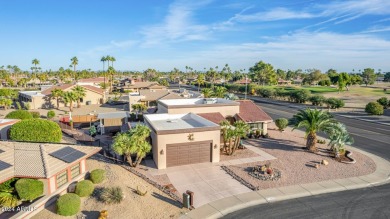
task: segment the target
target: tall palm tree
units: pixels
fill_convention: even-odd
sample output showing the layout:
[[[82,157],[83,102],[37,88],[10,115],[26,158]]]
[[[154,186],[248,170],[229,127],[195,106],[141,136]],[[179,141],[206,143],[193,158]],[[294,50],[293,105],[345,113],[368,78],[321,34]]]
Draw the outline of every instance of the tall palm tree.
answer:
[[[69,91],[65,92],[64,91],[63,96],[64,102],[69,103],[69,111],[72,112],[73,110],[73,103],[77,101],[78,99],[78,97],[75,92]]]
[[[78,85],[74,87],[73,86],[72,91],[76,94],[77,98],[77,108],[80,108],[80,103],[81,99],[85,97],[86,95],[86,91],[84,87]]]
[[[210,88],[203,88],[201,92],[203,94],[204,98],[208,98],[212,96],[213,94],[213,90]]]
[[[112,56],[111,55],[110,60],[112,64],[111,66],[114,67],[114,62],[116,61],[115,57]]]
[[[107,55],[106,58],[105,58],[108,64],[108,67],[111,66],[109,65],[111,60],[111,56]]]
[[[78,64],[78,59],[75,55],[72,59],[71,57],[71,63],[74,69],[75,81],[76,79],[76,67]]]
[[[37,70],[37,65],[41,64],[40,63],[40,61],[39,60],[35,58],[35,59],[32,60],[32,64],[34,65],[34,69]]]
[[[110,79],[109,78],[110,87],[109,91],[112,92],[113,82],[114,75],[115,73],[115,69],[111,66],[109,66],[107,72]]]
[[[52,98],[56,98],[57,105],[57,109],[59,109],[59,102],[60,98],[64,97],[63,96],[63,92],[64,94],[63,90],[56,88],[55,89],[51,91],[51,96]]]
[[[322,131],[328,133],[335,128],[338,122],[335,120],[331,114],[323,110],[313,109],[308,108],[304,110],[300,110],[296,115],[294,115],[290,122],[294,127],[293,130],[299,128],[304,128],[307,138],[306,147],[309,151],[316,152],[317,150],[316,146],[317,138],[317,132]]]
[[[200,90],[200,85],[203,85],[205,82],[205,78],[204,74],[199,74],[197,77],[196,82],[198,85],[198,93]]]

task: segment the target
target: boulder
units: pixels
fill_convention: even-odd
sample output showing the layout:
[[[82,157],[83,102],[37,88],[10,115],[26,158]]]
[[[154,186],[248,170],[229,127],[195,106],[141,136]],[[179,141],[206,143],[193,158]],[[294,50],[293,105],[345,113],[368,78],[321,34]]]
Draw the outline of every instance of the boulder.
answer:
[[[327,166],[329,163],[327,160],[322,160],[321,164]]]

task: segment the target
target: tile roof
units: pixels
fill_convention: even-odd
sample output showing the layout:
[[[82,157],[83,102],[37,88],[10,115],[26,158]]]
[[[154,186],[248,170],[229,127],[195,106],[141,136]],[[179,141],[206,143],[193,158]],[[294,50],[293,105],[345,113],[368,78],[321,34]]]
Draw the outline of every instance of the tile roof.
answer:
[[[184,98],[179,95],[175,93],[170,93],[160,98],[161,100],[174,99],[180,99]]]
[[[86,89],[91,90],[89,91],[93,91],[95,92],[103,95],[105,92],[105,90],[91,85],[80,85],[80,86],[85,88]]]
[[[135,84],[130,84],[122,88],[130,89],[133,88],[147,88],[152,85],[157,84],[156,82],[135,82]]]
[[[104,77],[98,77],[94,78],[86,78],[78,80],[78,82],[89,83],[99,83],[104,82]],[[108,79],[105,80],[108,81]]]
[[[75,85],[73,84],[64,84],[60,85],[56,85],[46,89],[40,93],[44,94],[42,95],[50,95],[52,90],[57,89],[64,90],[68,89],[73,86]]]
[[[169,94],[169,91],[167,90],[151,90],[148,89],[144,90],[140,90],[139,93],[141,96],[145,96],[145,98],[141,100],[143,101],[155,101]]]
[[[215,113],[203,113],[197,114],[197,115],[202,117],[214,123],[219,124],[224,120],[226,119],[222,116],[222,114],[218,112]]]
[[[11,166],[5,169],[0,169],[0,183],[8,179],[16,176],[20,177],[43,178],[49,178],[77,162],[98,152],[101,148],[95,147],[70,145],[54,144],[44,144],[32,143],[12,142],[5,141],[0,143],[0,149],[5,152],[0,153],[0,161],[10,164]],[[85,154],[84,156],[72,163],[67,163],[50,155],[48,155],[65,147],[70,147]]]
[[[250,100],[238,100],[237,102],[241,103],[240,104],[239,108],[240,112],[235,116],[239,119],[244,121],[248,123],[272,121],[272,118],[267,114],[258,106],[252,101]]]

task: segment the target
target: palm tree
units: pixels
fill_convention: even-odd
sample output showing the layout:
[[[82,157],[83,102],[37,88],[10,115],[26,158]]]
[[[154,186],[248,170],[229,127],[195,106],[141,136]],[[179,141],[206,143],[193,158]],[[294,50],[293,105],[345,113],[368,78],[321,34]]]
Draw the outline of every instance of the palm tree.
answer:
[[[227,91],[227,89],[226,88],[221,86],[216,86],[218,87],[214,87],[214,89],[213,93],[215,97],[222,98],[226,95]]]
[[[198,85],[198,93],[200,90],[200,85],[203,85],[205,82],[205,78],[204,74],[199,74],[197,77],[196,81]]]
[[[220,123],[221,129],[221,134],[223,138],[223,146],[222,150],[223,152],[227,152],[228,144],[226,143],[230,142],[229,143],[233,142],[231,140],[233,137],[233,130],[231,125],[229,121],[225,120],[224,120]]]
[[[72,112],[73,110],[73,103],[78,100],[78,97],[75,92],[69,91],[63,93],[63,98],[65,103],[69,103],[69,111]]]
[[[34,69],[37,70],[37,65],[41,64],[40,63],[40,61],[39,60],[35,58],[35,59],[32,60],[32,64],[34,65]]]
[[[204,98],[208,98],[212,96],[213,94],[213,90],[210,88],[203,88],[201,92],[203,94]]]
[[[112,92],[113,80],[115,72],[115,69],[111,66],[109,66],[107,71],[108,75],[110,78],[109,80],[110,84],[110,92]]]
[[[111,60],[111,56],[107,55],[105,58],[108,64],[108,68],[110,65],[109,64]]]
[[[228,150],[228,155],[233,155],[233,154],[236,150],[240,144],[241,140],[241,138],[246,136],[250,128],[248,124],[247,125],[244,121],[238,120],[240,121],[237,121],[233,124],[234,128],[232,135],[233,137],[234,135],[234,142],[232,145],[230,142]]]
[[[293,130],[299,128],[304,128],[307,138],[306,147],[309,151],[313,152],[317,151],[316,145],[317,139],[317,132],[322,131],[329,133],[333,129],[334,129],[338,122],[335,120],[331,114],[323,110],[313,109],[308,108],[304,110],[300,110],[296,115],[294,115],[290,122],[294,127]]]
[[[116,153],[120,155],[124,155],[126,158],[126,159],[130,166],[133,166],[131,155],[132,154],[136,152],[136,143],[133,141],[132,140],[130,135],[128,134],[130,133],[118,133],[114,138],[113,145],[112,143],[112,148]]]
[[[141,112],[145,111],[147,108],[144,104],[132,104],[131,106],[134,111],[136,111],[136,119],[138,119],[138,114]]]
[[[71,59],[71,63],[74,69],[75,79],[76,81],[76,67],[78,64],[78,60],[76,56],[72,58]]]
[[[63,90],[57,88],[51,91],[51,96],[52,98],[56,98],[57,105],[57,109],[59,109],[59,102],[60,98],[62,98],[64,93]]]
[[[77,98],[77,108],[80,108],[80,103],[81,99],[85,97],[86,95],[86,91],[84,87],[78,85],[74,87],[73,86],[72,91],[76,94]]]
[[[114,67],[114,62],[116,61],[115,57],[111,56],[110,58],[111,64],[112,62],[112,67]]]
[[[136,167],[142,160],[146,155],[146,154],[150,152],[151,148],[151,146],[146,140],[146,139],[150,134],[150,130],[147,126],[143,125],[137,125],[134,130],[131,137],[132,137],[132,139],[136,144],[137,146],[135,151],[137,154],[136,163],[135,161],[134,167]]]

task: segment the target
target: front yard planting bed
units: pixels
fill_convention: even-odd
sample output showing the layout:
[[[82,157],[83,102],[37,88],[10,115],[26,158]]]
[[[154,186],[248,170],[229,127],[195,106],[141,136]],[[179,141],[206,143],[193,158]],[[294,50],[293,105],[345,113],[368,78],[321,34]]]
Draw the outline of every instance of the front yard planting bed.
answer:
[[[356,164],[347,164],[339,162],[328,156],[328,148],[327,144],[316,144],[320,151],[315,154],[307,151],[301,147],[305,145],[304,133],[296,129],[293,133],[289,127],[282,133],[276,130],[274,123],[270,127],[269,133],[272,138],[255,140],[247,140],[249,144],[256,145],[261,149],[277,158],[271,161],[272,167],[281,171],[282,177],[276,181],[265,181],[257,179],[249,174],[252,170],[254,166],[267,164],[267,161],[225,166],[223,169],[228,173],[248,187],[253,190],[273,188],[278,187],[323,181],[328,180],[346,178],[366,175],[374,172],[376,168],[375,162],[367,156],[355,151],[352,149],[353,154],[352,157],[356,160]],[[325,166],[320,164],[322,160],[327,160],[329,164]],[[318,163],[319,169],[315,168]]]
[[[258,154],[249,149],[245,148],[246,149],[237,149],[233,155],[228,155],[224,153],[221,152],[220,157],[220,161],[226,161],[238,159],[248,158],[260,156]],[[222,145],[221,146],[222,148]]]

